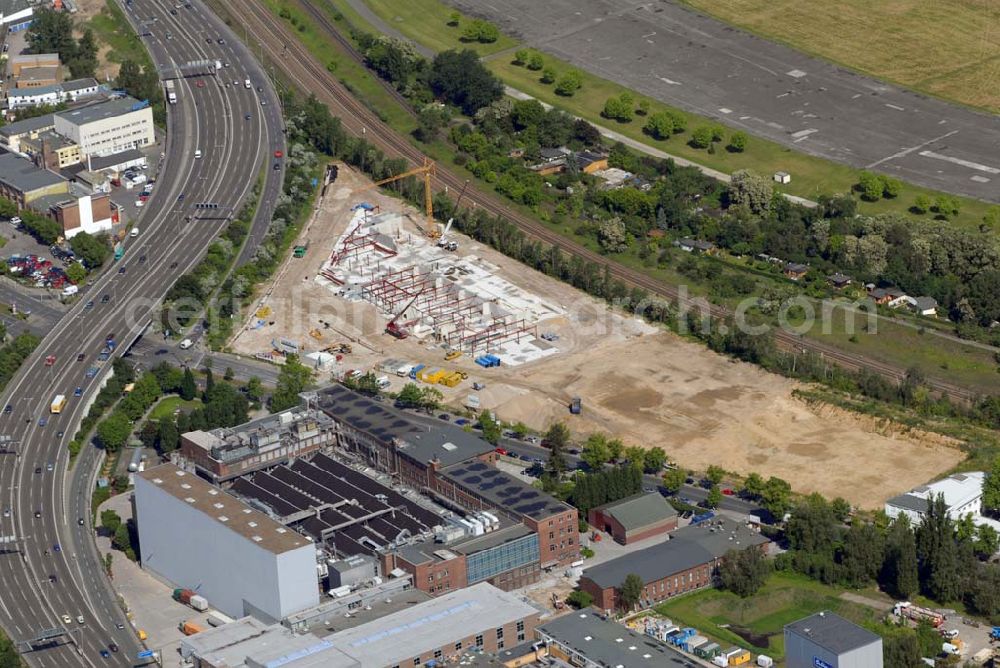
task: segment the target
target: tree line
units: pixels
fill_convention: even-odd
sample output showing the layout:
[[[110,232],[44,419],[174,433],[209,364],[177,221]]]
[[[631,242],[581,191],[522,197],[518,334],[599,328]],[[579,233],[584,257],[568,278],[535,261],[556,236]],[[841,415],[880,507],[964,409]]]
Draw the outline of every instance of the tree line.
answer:
[[[794,570],[827,584],[838,584],[857,589],[876,584],[897,598],[906,600],[920,593],[943,605],[961,603],[971,612],[990,618],[1000,615],[1000,566],[987,562],[1000,547],[1000,537],[991,526],[974,524],[970,515],[956,521],[950,517],[942,496],[929,500],[927,512],[916,526],[912,526],[904,513],[891,520],[881,514],[873,521],[847,517],[819,495],[811,495],[796,505],[783,533],[789,550],[776,559],[776,568]]]

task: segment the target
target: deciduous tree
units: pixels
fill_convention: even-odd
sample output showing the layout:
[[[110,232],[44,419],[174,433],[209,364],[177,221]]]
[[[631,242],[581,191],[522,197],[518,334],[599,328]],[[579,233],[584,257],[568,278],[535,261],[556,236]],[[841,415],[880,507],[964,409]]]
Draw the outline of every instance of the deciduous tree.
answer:
[[[765,583],[772,570],[772,565],[763,554],[759,548],[752,547],[744,549],[736,549],[728,551],[724,556],[719,568],[719,575],[723,587],[743,598],[754,595]]]
[[[736,153],[740,153],[744,152],[748,143],[748,136],[746,132],[742,131],[735,131],[730,137],[729,142],[726,148],[731,152]]]
[[[632,611],[641,599],[645,585],[641,577],[636,574],[627,574],[619,589],[619,596],[623,609]]]

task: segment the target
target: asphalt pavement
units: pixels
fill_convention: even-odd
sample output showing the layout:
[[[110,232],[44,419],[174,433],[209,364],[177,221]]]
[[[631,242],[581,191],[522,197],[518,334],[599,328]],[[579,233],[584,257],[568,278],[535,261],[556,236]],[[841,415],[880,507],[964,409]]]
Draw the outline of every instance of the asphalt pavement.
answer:
[[[192,268],[226,222],[224,216],[205,215],[194,208],[196,202],[218,202],[222,212],[239,210],[264,165],[271,176],[271,156],[281,130],[259,112],[261,100],[256,89],[225,88],[223,76],[256,79],[268,95],[274,95],[248,50],[197,0],[186,6],[159,0],[141,0],[128,13],[130,20],[150,22],[157,27],[144,40],[161,72],[191,61],[220,59],[232,64],[221,77],[206,76],[177,80],[180,101],[169,108],[165,169],[140,221],[144,233],[130,243],[125,256],[112,271],[99,278],[91,290],[96,305],[89,309],[81,299],[52,326],[41,345],[8,385],[0,404],[11,404],[11,413],[0,416],[0,433],[11,438],[13,454],[0,455],[0,505],[11,510],[10,517],[0,517],[0,536],[15,540],[0,551],[0,624],[16,642],[24,642],[48,630],[65,628],[71,633],[24,654],[30,666],[133,666],[140,647],[105,577],[94,545],[89,510],[90,491],[103,453],[89,446],[82,451],[69,477],[66,444],[111,365],[94,360],[106,336],[113,331],[121,343],[136,335],[154,313],[156,304],[177,277]],[[71,399],[62,414],[49,415],[49,404],[56,393],[71,395],[73,387],[82,386],[84,397]],[[113,640],[122,651],[105,658],[100,654]],[[96,378],[87,378],[83,372],[91,365],[100,366]],[[144,253],[149,259],[143,266],[133,260]],[[204,157],[195,160],[194,149],[201,148]],[[50,355],[56,358],[51,366],[44,361]]]
[[[932,98],[866,76],[741,31],[670,0],[447,0],[460,10],[495,21],[504,31],[521,37],[527,44],[650,97],[783,144],[792,149],[861,168],[877,170],[923,186],[1000,203],[1000,122],[997,117]]]

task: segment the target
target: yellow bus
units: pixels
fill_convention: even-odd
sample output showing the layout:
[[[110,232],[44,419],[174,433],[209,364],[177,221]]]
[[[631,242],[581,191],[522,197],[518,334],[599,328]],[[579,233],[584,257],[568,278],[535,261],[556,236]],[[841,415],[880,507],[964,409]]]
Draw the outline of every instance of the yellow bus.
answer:
[[[58,394],[54,399],[51,404],[50,409],[51,414],[59,414],[62,410],[66,403],[66,398],[63,394]]]

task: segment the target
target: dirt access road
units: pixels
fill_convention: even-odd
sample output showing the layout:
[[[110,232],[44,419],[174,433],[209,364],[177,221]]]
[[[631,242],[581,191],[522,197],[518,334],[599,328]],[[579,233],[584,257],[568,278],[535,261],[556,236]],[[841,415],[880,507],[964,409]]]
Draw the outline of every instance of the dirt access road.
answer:
[[[271,338],[284,337],[311,344],[313,350],[342,339],[354,342],[354,352],[339,365],[322,371],[322,380],[338,370],[371,368],[387,357],[466,370],[471,378],[454,389],[438,386],[449,403],[461,405],[475,380],[487,386],[478,393],[483,407],[494,410],[502,420],[542,430],[555,420],[564,420],[578,436],[600,430],[645,447],[660,446],[685,467],[703,471],[710,463],[743,474],[754,471],[787,479],[797,491],[844,497],[860,507],[879,508],[886,498],[934,478],[965,458],[957,444],[935,435],[914,432],[825,405],[811,406],[793,395],[800,384],[711,352],[702,346],[611,311],[603,304],[461,235],[459,255],[473,255],[492,263],[504,278],[565,309],[566,314],[541,323],[538,331],[558,333],[559,354],[521,366],[483,370],[467,356],[445,364],[442,349],[431,341],[397,340],[383,333],[386,318],[366,303],[348,303],[314,278],[350,218],[350,208],[362,199],[350,193],[369,181],[343,165],[339,177],[302,238],[310,243],[305,259],[288,259],[264,300],[272,312],[263,328],[241,331],[231,346],[245,355],[269,350]],[[417,235],[421,214],[378,192],[368,190],[362,198],[387,210],[407,213],[407,228]],[[573,395],[583,398],[583,415],[570,417],[566,406]],[[317,328],[323,339],[314,339],[307,333]],[[396,390],[405,381],[392,378]]]

